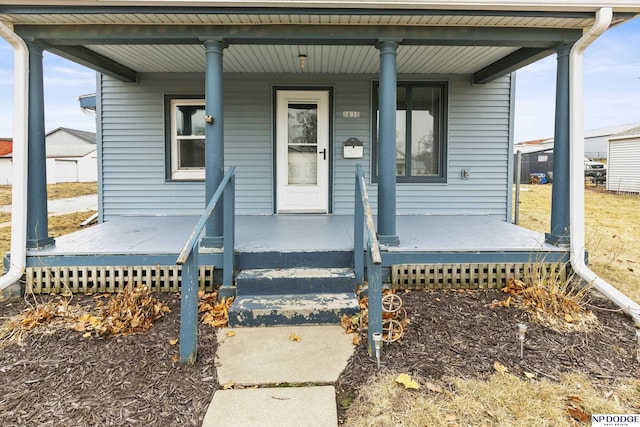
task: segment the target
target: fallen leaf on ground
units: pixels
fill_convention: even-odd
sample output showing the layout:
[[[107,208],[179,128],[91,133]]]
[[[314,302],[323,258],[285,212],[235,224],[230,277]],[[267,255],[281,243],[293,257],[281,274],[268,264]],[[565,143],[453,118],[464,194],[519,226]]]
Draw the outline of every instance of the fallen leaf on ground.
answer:
[[[169,340],[169,344],[172,346],[176,345],[177,344],[179,340],[177,339],[171,339],[173,340]]]
[[[590,414],[587,413],[583,410],[579,408],[573,407],[566,407],[566,412],[574,419],[580,422],[585,423],[589,422],[591,418]]]
[[[395,382],[404,385],[405,389],[419,389],[419,384],[415,381],[413,381],[409,375],[404,373],[398,375],[398,377],[396,377]]]
[[[536,378],[535,377],[535,374],[528,372],[525,371],[524,374],[527,378],[532,379]]]
[[[289,340],[292,341],[300,342],[301,341],[301,337],[292,332],[289,336]]]
[[[224,384],[222,388],[225,390],[232,389],[235,385],[235,383],[233,382],[229,382],[225,384]]]
[[[232,337],[236,335],[237,334],[233,331],[228,331],[226,334],[227,337]]]
[[[495,361],[493,365],[495,371],[502,373],[506,373],[508,372],[508,368],[499,362],[497,361]]]
[[[359,334],[355,334],[357,335],[354,335],[352,342],[353,345],[359,345],[361,342],[361,338]]]

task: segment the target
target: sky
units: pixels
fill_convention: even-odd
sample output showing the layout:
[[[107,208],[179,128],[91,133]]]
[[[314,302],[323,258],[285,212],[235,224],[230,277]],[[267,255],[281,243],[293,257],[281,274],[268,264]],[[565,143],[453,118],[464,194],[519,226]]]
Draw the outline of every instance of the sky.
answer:
[[[586,49],[584,60],[585,129],[589,130],[624,124],[640,123],[640,17],[610,29]],[[60,127],[67,127],[82,130],[95,131],[95,119],[81,112],[77,97],[84,94],[94,93],[96,76],[93,71],[51,54],[44,52],[45,128],[47,132]],[[516,71],[516,96],[514,141],[518,142],[553,137],[556,57],[553,55]],[[12,137],[13,52],[10,45],[0,37],[0,137]]]

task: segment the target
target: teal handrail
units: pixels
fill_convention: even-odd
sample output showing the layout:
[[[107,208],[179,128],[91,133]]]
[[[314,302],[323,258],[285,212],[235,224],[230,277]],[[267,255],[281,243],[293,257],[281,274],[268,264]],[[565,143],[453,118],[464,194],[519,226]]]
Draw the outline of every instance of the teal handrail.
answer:
[[[201,236],[208,220],[214,211],[221,197],[223,197],[223,286],[233,286],[235,223],[235,165],[228,169],[210,200],[180,253],[176,261],[176,265],[182,265],[180,330],[180,363],[194,364],[197,356],[197,321],[199,277],[199,271],[198,256]]]
[[[363,284],[366,266],[366,276],[368,284],[368,337],[369,355],[374,356],[376,351],[373,334],[382,332],[382,285],[381,266],[382,262],[379,244],[368,196],[364,174],[361,165],[357,163],[356,168],[355,200],[354,217],[354,268],[357,284]]]

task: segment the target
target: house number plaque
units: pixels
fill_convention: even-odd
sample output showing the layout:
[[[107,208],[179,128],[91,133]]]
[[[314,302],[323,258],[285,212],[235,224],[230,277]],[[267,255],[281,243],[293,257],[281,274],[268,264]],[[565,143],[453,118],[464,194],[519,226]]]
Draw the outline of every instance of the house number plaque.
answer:
[[[344,118],[360,118],[360,112],[358,111],[343,111],[342,115],[343,117]]]

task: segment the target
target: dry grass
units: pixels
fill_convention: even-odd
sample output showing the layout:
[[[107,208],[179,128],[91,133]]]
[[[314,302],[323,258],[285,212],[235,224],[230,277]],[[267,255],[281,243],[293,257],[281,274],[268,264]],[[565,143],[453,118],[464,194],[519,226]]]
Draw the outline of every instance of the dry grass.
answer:
[[[95,211],[83,212],[54,216],[49,216],[49,235],[56,237],[76,231],[80,229],[80,223],[91,216]],[[47,186],[48,198],[49,200],[64,198],[83,196],[97,193],[97,182],[90,182],[88,183],[68,183],[52,184]],[[0,227],[0,256],[3,257],[10,249],[11,227]],[[11,205],[11,186],[0,186],[0,205]],[[10,222],[11,218],[11,213],[0,213],[0,223]],[[4,268],[0,264],[0,273],[4,272]]]
[[[81,229],[80,223],[96,213],[96,211],[88,211],[84,212],[78,212],[69,214],[52,216],[49,217],[49,234],[54,237],[58,237]],[[10,249],[11,227],[7,226],[8,227],[0,227],[0,256],[4,256]],[[0,272],[4,272],[4,268],[0,264]]]
[[[93,194],[97,193],[97,182],[76,183],[63,183],[47,185],[47,193],[50,200]],[[11,186],[0,186],[0,206],[5,205],[10,205],[12,201],[11,198]]]
[[[475,426],[507,426],[511,427],[588,425],[588,423],[578,423],[574,417],[587,417],[591,414],[614,413],[637,413],[640,403],[640,380],[621,382],[610,388],[597,388],[585,376],[569,375],[562,378],[559,384],[537,379],[517,378],[511,375],[496,373],[487,381],[469,380],[457,378],[449,379],[440,384],[432,384],[423,379],[417,379],[421,386],[420,390],[408,390],[393,381],[397,373],[385,373],[373,379],[360,393],[357,399],[349,408],[345,425],[350,427],[379,426],[427,426],[440,427]]]
[[[585,215],[587,247],[589,254],[589,263],[593,271],[634,300],[640,303],[640,213],[638,209],[640,198],[634,195],[615,194],[598,191],[588,187],[585,191]],[[548,232],[550,225],[551,185],[523,185],[520,197],[520,226],[542,232]]]
[[[598,319],[591,311],[585,308],[586,298],[590,290],[589,286],[579,287],[574,285],[571,279],[563,279],[559,276],[524,280],[509,278],[508,285],[502,290],[510,296],[505,300],[493,303],[491,307],[508,307],[512,305],[518,306],[525,310],[542,325],[558,331],[574,331],[587,332],[598,325]]]

